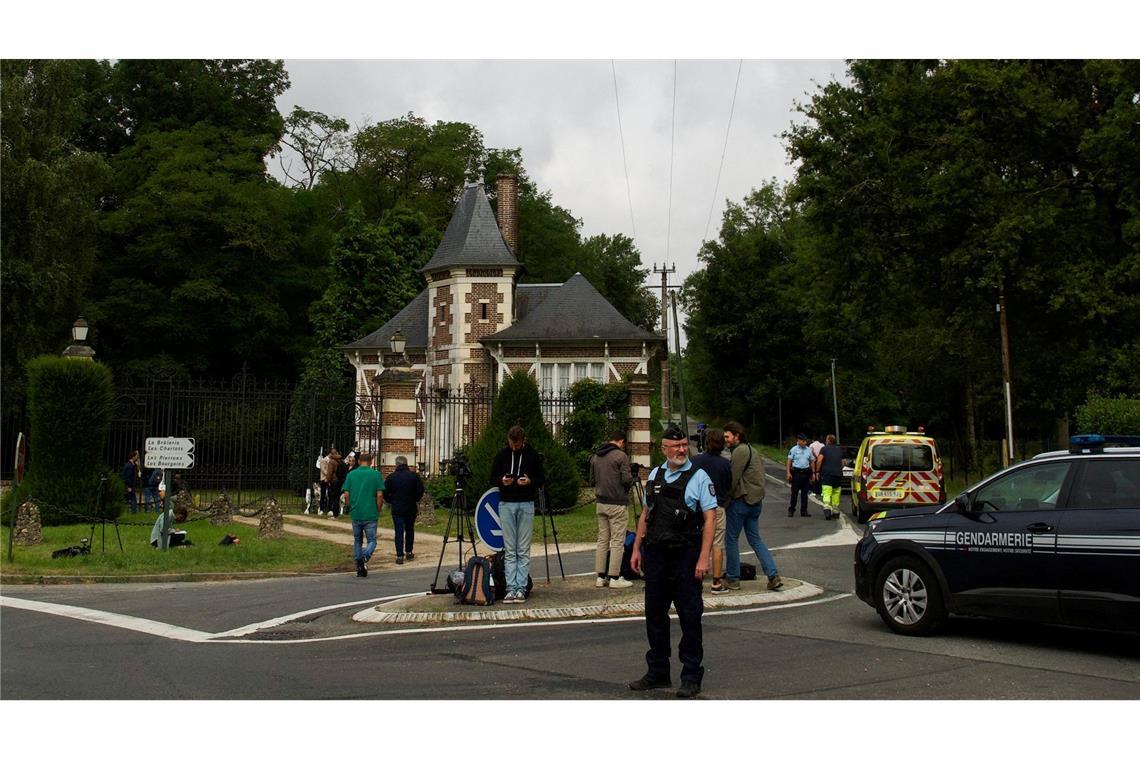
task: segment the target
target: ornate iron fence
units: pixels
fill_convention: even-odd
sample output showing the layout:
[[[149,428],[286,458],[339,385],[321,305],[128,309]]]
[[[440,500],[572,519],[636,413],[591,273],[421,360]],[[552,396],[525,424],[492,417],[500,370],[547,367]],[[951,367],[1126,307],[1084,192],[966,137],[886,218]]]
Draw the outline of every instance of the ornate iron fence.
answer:
[[[223,490],[241,505],[272,494],[284,505],[297,506],[303,501],[306,488],[319,477],[314,465],[319,454],[335,445],[343,454],[364,448],[375,452],[380,440],[380,405],[377,397],[353,395],[352,388],[300,395],[287,384],[273,381],[260,382],[244,372],[227,381],[179,382],[169,378],[155,378],[119,387],[105,450],[105,462],[119,469],[133,450],[144,451],[146,437],[190,437],[195,439],[195,465],[183,478],[202,501]]]

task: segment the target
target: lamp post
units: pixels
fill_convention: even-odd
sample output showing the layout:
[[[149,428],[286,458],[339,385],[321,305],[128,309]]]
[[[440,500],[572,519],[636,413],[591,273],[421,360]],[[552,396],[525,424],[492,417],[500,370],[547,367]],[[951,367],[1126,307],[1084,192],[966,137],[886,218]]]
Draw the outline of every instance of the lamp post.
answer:
[[[391,352],[398,355],[397,366],[404,366],[406,363],[406,357],[404,353],[406,343],[406,339],[398,328],[389,338],[389,344]]]
[[[96,352],[87,345],[83,345],[86,340],[89,328],[87,321],[80,315],[73,324],[71,330],[73,343],[64,350],[62,355],[67,358],[92,360]]]
[[[999,324],[1002,354],[1003,387],[1005,402],[1006,431],[1007,431],[1006,445],[1003,451],[1003,466],[1008,466],[1014,461],[1014,437],[1012,415],[1011,382],[1011,366],[1006,303],[1003,286],[999,294],[999,298],[996,308],[999,315]]]
[[[840,443],[839,424],[838,419],[836,382],[835,371],[836,359],[831,357],[831,382],[833,394],[833,407],[835,426],[836,445]]]

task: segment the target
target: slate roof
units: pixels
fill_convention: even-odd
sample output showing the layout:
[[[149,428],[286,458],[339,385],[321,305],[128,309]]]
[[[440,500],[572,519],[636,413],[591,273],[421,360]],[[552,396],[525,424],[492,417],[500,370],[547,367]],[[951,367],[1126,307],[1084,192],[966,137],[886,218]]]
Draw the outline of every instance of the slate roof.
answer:
[[[405,351],[414,348],[426,348],[428,344],[428,289],[425,288],[396,315],[376,331],[354,342],[341,347],[344,349],[369,349],[376,348],[389,349],[389,337],[398,329],[402,332],[406,340]]]
[[[472,184],[467,187],[457,203],[442,240],[430,260],[420,271],[424,272],[454,266],[520,266],[520,263],[510,251],[503,239],[482,184]]]
[[[632,340],[661,342],[665,339],[658,334],[644,330],[630,322],[595,289],[583,275],[577,273],[559,288],[550,288],[539,304],[533,306],[510,327],[482,339],[483,343],[522,341]]]

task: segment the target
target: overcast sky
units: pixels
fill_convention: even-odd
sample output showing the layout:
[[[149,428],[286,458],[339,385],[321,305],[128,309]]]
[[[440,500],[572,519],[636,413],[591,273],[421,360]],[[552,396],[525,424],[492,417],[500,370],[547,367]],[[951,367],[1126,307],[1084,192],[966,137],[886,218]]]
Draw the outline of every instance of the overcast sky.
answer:
[[[292,87],[278,99],[279,110],[287,115],[295,105],[342,117],[355,125],[381,121],[412,112],[428,121],[462,121],[478,126],[490,148],[522,148],[525,169],[538,187],[582,221],[582,235],[623,233],[634,238],[646,266],[676,265],[676,284],[698,267],[697,253],[705,237],[716,238],[726,199],[738,201],[768,178],[786,181],[794,175],[780,135],[799,116],[793,105],[806,101],[818,86],[846,75],[843,61],[717,60],[602,60],[570,61],[433,61],[285,60]]]

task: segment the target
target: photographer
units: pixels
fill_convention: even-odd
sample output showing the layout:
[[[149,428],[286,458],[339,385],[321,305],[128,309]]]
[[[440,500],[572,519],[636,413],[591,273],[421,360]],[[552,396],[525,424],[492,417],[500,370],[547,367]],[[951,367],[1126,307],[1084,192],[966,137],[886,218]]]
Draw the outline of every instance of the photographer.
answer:
[[[537,489],[545,483],[543,466],[537,451],[527,442],[525,431],[518,425],[508,431],[507,445],[496,455],[491,468],[492,483],[500,488],[499,514],[502,526],[504,543],[504,559],[507,593],[503,603],[525,603]]]
[[[629,490],[633,482],[629,455],[624,452],[626,435],[624,431],[614,431],[607,442],[597,449],[591,458],[589,484],[595,488],[598,535],[595,557],[596,587],[625,588],[632,586],[630,581],[620,577],[620,572],[628,519]]]

